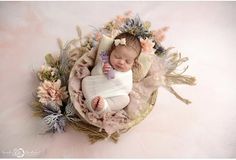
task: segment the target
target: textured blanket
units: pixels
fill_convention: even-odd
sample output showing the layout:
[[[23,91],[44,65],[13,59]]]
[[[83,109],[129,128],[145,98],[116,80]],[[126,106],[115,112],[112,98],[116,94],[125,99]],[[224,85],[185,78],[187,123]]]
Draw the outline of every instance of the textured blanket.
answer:
[[[113,79],[107,79],[107,78],[104,74],[100,75],[94,75],[85,77],[82,82],[82,90],[87,103],[86,103],[90,110],[91,111],[93,110],[91,106],[91,101],[97,96],[101,96],[104,98],[106,106],[105,104],[104,109],[107,110],[113,110],[107,103],[106,98],[110,98],[111,97],[127,95],[131,92],[132,88],[132,72],[131,70],[127,72],[123,72],[115,71],[115,78]]]

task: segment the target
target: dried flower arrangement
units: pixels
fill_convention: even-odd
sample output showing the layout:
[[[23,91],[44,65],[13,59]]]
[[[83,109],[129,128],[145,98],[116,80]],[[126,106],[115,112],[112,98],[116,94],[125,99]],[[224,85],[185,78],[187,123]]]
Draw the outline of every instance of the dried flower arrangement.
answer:
[[[47,54],[45,57],[46,62],[37,73],[40,83],[37,89],[35,98],[32,104],[34,115],[42,117],[44,124],[45,132],[64,132],[66,126],[71,126],[75,129],[86,133],[93,144],[95,141],[110,138],[116,143],[120,134],[118,132],[108,135],[105,131],[82,120],[82,119],[78,114],[71,101],[68,91],[68,83],[70,72],[77,59],[78,59],[98,45],[103,34],[113,37],[122,32],[128,32],[139,37],[142,47],[143,53],[153,53],[160,58],[160,62],[169,62],[163,69],[163,79],[159,79],[165,88],[172,93],[179,99],[187,104],[191,102],[183,98],[176,93],[172,87],[173,84],[183,84],[194,85],[195,81],[194,77],[183,74],[187,67],[185,69],[182,73],[175,73],[176,68],[184,62],[188,60],[186,57],[182,58],[180,53],[168,53],[172,49],[170,48],[165,49],[161,44],[165,37],[165,32],[169,29],[166,27],[156,30],[150,30],[151,24],[149,21],[143,22],[137,15],[133,17],[132,12],[127,12],[123,15],[119,16],[105,24],[105,26],[82,38],[81,28],[77,27],[78,37],[64,44],[58,38],[58,42],[60,49],[60,54],[58,55]],[[138,118],[134,123],[139,123],[151,110],[155,102],[157,94],[153,94],[150,103],[150,108],[142,115],[144,116]]]

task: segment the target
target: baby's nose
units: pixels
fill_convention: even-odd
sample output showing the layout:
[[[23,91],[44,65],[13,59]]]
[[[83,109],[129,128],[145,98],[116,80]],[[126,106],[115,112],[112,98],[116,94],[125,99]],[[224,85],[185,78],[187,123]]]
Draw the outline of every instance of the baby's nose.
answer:
[[[124,64],[124,60],[120,60],[119,62],[120,64]]]

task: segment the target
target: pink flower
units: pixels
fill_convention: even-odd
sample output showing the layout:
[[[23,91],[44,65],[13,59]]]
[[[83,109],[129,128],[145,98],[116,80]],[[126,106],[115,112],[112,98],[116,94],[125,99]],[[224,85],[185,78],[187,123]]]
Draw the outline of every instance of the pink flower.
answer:
[[[123,14],[127,17],[131,17],[132,13],[132,11],[130,10],[127,11]]]
[[[165,38],[165,32],[170,28],[168,27],[164,27],[160,29],[155,31],[152,31],[152,34],[154,38],[157,42],[162,42]]]
[[[61,80],[59,79],[55,82],[53,82],[45,80],[43,83],[42,82],[38,88],[37,95],[38,98],[39,96],[39,102],[46,105],[50,102],[54,102],[59,105],[62,106],[62,100],[66,99],[68,96],[68,92],[66,91],[66,87],[59,88],[61,87]]]
[[[119,27],[120,26],[125,22],[126,18],[125,16],[117,16],[115,20],[114,21],[115,26]]]
[[[102,38],[102,33],[101,32],[97,32],[95,35],[95,40],[98,41]]]
[[[154,48],[152,48],[156,45],[154,44],[156,43],[152,42],[153,41],[147,38],[145,38],[145,40],[141,38],[140,40],[142,48],[142,51],[146,53],[149,53],[154,52]]]

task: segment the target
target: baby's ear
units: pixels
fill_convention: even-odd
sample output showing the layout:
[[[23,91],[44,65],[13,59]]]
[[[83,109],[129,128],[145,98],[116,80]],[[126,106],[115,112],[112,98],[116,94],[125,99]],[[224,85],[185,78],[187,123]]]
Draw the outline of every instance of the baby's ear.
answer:
[[[141,65],[139,61],[138,62],[138,58],[137,57],[134,61],[133,68],[140,69],[141,67]]]

